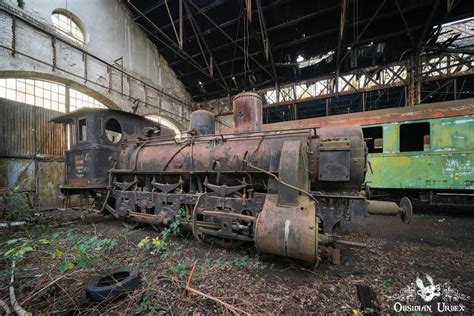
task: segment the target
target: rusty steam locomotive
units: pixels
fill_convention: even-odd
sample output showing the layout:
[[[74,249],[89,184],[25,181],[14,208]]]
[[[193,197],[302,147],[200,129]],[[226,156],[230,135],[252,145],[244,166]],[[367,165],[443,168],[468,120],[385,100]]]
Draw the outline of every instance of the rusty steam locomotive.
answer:
[[[367,165],[367,153],[361,127],[296,129],[262,132],[262,100],[255,93],[241,93],[233,98],[234,129],[230,132],[216,134],[214,114],[200,109],[191,114],[189,130],[180,138],[175,138],[173,132],[165,127],[139,116],[119,111],[98,109],[84,109],[55,118],[54,122],[66,124],[71,134],[71,145],[66,154],[65,182],[61,191],[67,196],[78,194],[92,196],[101,201],[100,209],[124,221],[131,227],[139,223],[148,223],[159,230],[184,215],[188,220],[183,223],[198,240],[212,240],[220,243],[233,244],[247,241],[254,242],[259,251],[303,260],[312,263],[318,261],[318,244],[329,245],[343,242],[334,239],[330,234],[341,221],[362,219],[369,215],[401,215],[403,222],[410,222],[412,210],[409,200],[402,200],[400,206],[392,202],[368,201],[361,192]]]

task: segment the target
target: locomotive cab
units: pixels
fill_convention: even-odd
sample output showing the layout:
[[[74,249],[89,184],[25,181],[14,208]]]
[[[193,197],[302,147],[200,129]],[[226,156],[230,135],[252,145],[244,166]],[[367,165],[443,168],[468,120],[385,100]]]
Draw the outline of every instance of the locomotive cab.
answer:
[[[81,109],[71,113],[54,118],[52,122],[65,124],[65,128],[67,147],[65,154],[65,176],[64,183],[61,187],[61,192],[69,194],[77,194],[86,190],[103,189],[108,186],[108,172],[114,167],[124,141],[144,136],[147,131],[151,129],[157,134],[173,134],[173,132],[157,123],[140,116],[120,111],[105,109]]]

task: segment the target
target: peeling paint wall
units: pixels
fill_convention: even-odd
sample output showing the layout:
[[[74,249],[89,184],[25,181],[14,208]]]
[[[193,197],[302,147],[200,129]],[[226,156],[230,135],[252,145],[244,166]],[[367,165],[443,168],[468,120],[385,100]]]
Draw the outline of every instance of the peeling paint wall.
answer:
[[[63,82],[94,97],[110,107],[131,111],[139,99],[137,114],[158,114],[171,117],[186,125],[192,103],[191,98],[166,61],[159,53],[155,46],[133,20],[129,12],[119,0],[78,0],[74,1],[54,0],[26,0],[24,9],[17,8],[17,1],[7,0],[0,3],[0,8],[4,7],[6,11],[0,11],[0,45],[5,46],[0,48],[0,76],[33,76]],[[121,62],[113,62],[123,56],[123,67],[126,72],[134,76],[137,80],[130,76],[122,76],[119,71],[112,69],[102,62],[90,57],[86,61],[81,51],[60,40],[55,41],[55,54],[53,53],[51,36],[31,26],[31,22],[63,39],[54,29],[51,19],[51,13],[57,9],[68,10],[78,17],[85,28],[87,41],[84,48],[89,53],[100,58],[110,64],[120,67]],[[12,12],[16,12],[27,18],[26,22],[17,17],[15,23],[15,45],[13,45]],[[55,56],[57,69],[50,66]],[[10,49],[14,46],[18,53],[13,55]]]
[[[61,207],[63,203],[63,199],[61,197],[60,189],[60,185],[64,177],[64,161],[39,161],[38,166],[37,174],[38,188],[37,196],[38,200],[38,207],[41,209],[46,208],[57,207]]]
[[[33,200],[37,201],[37,209],[47,209],[57,207],[61,207],[63,202],[61,195],[59,186],[63,179],[64,161],[37,161],[35,162],[30,159],[0,158],[0,187],[15,188],[16,191],[23,192],[31,197],[36,196]]]
[[[25,0],[24,8],[19,8],[16,0],[0,0],[0,77],[16,77],[37,78],[60,82],[89,95],[110,107],[131,112],[138,103],[137,115],[158,114],[186,127],[192,105],[191,98],[184,86],[147,36],[133,20],[129,12],[119,0]],[[10,187],[19,186],[19,190],[36,193],[40,208],[61,205],[59,186],[63,180],[63,162],[38,160],[30,162],[40,140],[23,152],[0,154],[0,186]],[[75,43],[63,37],[54,28],[51,18],[52,12],[57,9],[68,10],[79,18],[85,29],[87,41],[85,46],[86,54],[76,47]],[[23,147],[21,139],[30,140],[36,137],[36,130],[23,131],[19,138],[13,134],[21,132],[19,126],[34,126],[35,118],[24,114],[15,125],[8,121],[1,124],[11,148]],[[113,62],[122,57],[124,74],[110,66],[121,67],[121,62]],[[6,146],[7,141],[3,140],[0,146]],[[55,140],[63,141],[62,135]],[[8,119],[4,112],[3,117]]]
[[[35,181],[34,177],[35,171],[35,166],[32,162],[31,164],[29,159],[0,158],[0,187],[7,187],[9,188],[18,187],[18,190],[23,191],[35,191]]]

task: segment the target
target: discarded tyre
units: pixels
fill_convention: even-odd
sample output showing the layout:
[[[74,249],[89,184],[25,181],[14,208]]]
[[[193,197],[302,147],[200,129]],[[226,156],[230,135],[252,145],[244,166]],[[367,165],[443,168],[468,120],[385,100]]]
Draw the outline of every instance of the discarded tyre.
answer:
[[[105,275],[99,275],[90,282],[86,289],[86,294],[88,298],[94,301],[100,301],[114,297],[125,293],[138,287],[140,283],[139,271],[138,267],[124,267],[112,271]]]

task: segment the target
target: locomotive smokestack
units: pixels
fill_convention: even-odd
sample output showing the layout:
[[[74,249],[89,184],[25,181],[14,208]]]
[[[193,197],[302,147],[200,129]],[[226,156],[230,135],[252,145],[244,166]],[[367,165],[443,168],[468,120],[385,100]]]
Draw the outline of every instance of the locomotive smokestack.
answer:
[[[243,92],[236,95],[233,99],[233,112],[234,132],[254,132],[261,131],[262,127],[262,99],[258,94],[250,92]]]
[[[215,133],[215,119],[214,114],[208,111],[204,110],[197,110],[192,112],[190,116],[190,126],[189,128],[191,132],[195,133],[195,135],[206,135]]]

